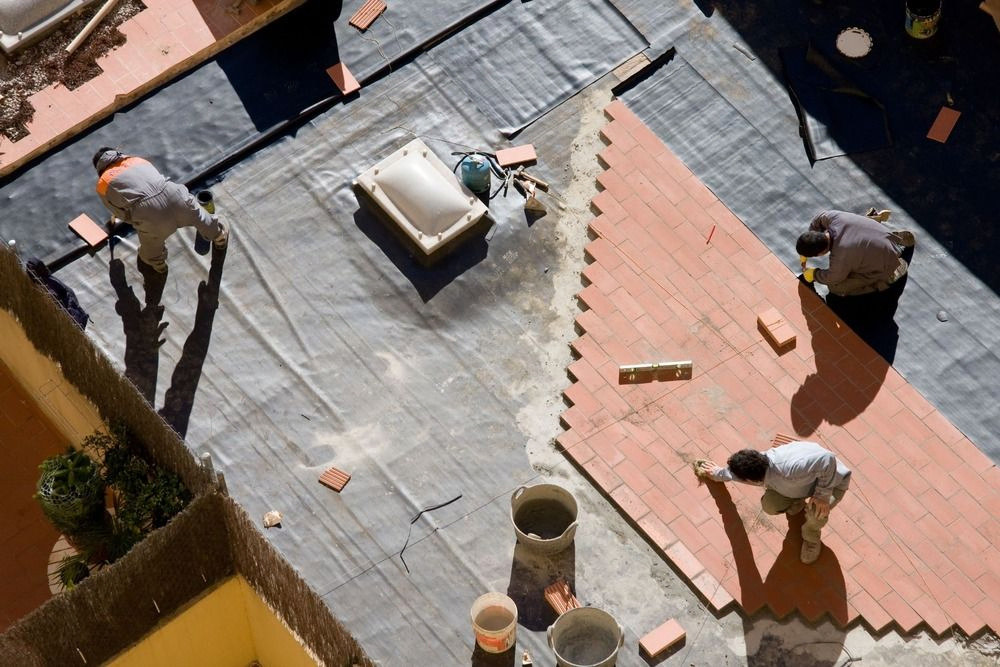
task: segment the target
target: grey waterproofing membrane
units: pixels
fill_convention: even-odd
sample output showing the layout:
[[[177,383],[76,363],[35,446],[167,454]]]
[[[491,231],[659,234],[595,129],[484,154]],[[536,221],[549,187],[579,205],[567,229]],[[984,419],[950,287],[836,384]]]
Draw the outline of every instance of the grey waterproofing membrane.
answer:
[[[647,43],[615,7],[604,0],[560,0],[548,2],[516,2],[505,5],[486,20],[477,22],[432,50],[430,54],[450,76],[459,82],[476,105],[507,135],[514,134],[560,101],[568,97],[646,47]]]

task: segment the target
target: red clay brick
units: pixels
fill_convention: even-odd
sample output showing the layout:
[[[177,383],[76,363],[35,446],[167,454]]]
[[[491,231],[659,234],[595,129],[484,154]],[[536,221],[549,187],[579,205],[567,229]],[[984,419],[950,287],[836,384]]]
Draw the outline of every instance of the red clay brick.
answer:
[[[600,130],[600,136],[605,142],[616,145],[622,150],[626,152],[630,151],[636,145],[636,141],[632,136],[627,127],[620,121],[613,121]]]
[[[654,658],[669,649],[679,644],[685,640],[686,634],[684,630],[675,619],[671,619],[666,622],[640,639],[640,647],[650,658]]]
[[[982,619],[958,596],[953,596],[941,604],[943,610],[950,616],[954,623],[958,625],[967,636],[974,636],[982,629],[984,624]]]
[[[495,151],[495,155],[498,164],[502,167],[510,167],[520,165],[527,165],[534,164],[537,160],[537,155],[533,144],[525,144]]]
[[[612,499],[622,512],[633,521],[637,522],[643,517],[649,513],[649,509],[642,500],[640,496],[634,489],[630,488],[627,484],[619,485],[610,495]]]
[[[622,483],[612,469],[602,460],[598,456],[582,465],[588,475],[599,487],[609,494]]]
[[[689,580],[693,578],[703,571],[703,566],[685,545],[681,540],[671,545],[665,550],[665,554],[670,560]]]
[[[625,152],[618,146],[613,143],[604,147],[598,154],[598,160],[601,165],[609,169],[614,169],[622,176],[634,170],[634,165],[628,158]]]
[[[331,467],[324,472],[319,479],[320,483],[337,492],[341,492],[351,478],[350,474],[333,467]]]
[[[850,598],[850,604],[856,608],[859,614],[876,635],[881,633],[893,620],[889,613],[865,591],[859,591]]]
[[[891,591],[879,601],[880,605],[887,611],[899,627],[903,634],[908,634],[913,631],[915,627],[921,623],[922,619],[918,613],[895,592]]]
[[[655,511],[654,510],[642,517],[638,522],[639,527],[648,539],[661,550],[665,549],[676,542],[678,538],[660,518]]]
[[[360,89],[360,85],[353,75],[344,63],[338,63],[327,69],[327,73],[344,95],[348,95]]]
[[[920,616],[934,635],[941,636],[953,625],[953,621],[936,600],[929,596],[925,595],[911,603],[912,607]]]
[[[544,589],[544,597],[557,616],[570,610],[581,606],[578,600],[571,590],[568,583],[564,579],[560,579]]]

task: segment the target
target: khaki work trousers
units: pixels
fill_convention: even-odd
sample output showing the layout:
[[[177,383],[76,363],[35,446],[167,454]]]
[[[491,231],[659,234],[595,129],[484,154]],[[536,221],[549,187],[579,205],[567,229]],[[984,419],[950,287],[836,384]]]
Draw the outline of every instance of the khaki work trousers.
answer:
[[[761,507],[766,514],[775,515],[783,513],[794,503],[803,499],[795,499],[784,496],[771,489],[767,489],[761,497]],[[820,542],[822,529],[828,521],[829,515],[821,519],[815,516],[811,502],[804,509],[806,518],[801,530],[803,541]],[[833,489],[833,501],[830,506],[831,510],[841,501],[847,489]]]

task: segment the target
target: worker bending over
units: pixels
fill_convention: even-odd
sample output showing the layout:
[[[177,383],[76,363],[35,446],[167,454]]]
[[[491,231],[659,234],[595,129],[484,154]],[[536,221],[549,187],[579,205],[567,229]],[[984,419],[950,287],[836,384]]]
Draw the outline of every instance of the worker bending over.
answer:
[[[799,236],[796,246],[803,268],[803,278],[810,283],[814,281],[827,285],[831,294],[842,296],[854,296],[884,291],[906,275],[912,251],[904,257],[904,251],[915,247],[914,233],[907,231],[895,231],[876,220],[889,217],[887,211],[878,213],[873,210],[866,216],[835,210],[827,210],[815,217],[808,230]],[[805,267],[806,258],[822,256],[829,253],[829,269]]]
[[[165,177],[148,161],[140,157],[130,156],[110,147],[101,147],[93,157],[93,164],[99,175],[96,190],[102,201],[115,217],[132,225],[139,236],[139,260],[161,274],[167,271],[167,250],[165,242],[178,228],[192,226],[219,250],[226,249],[230,230],[215,216],[204,209],[186,187]]]
[[[790,516],[805,510],[805,521],[801,530],[803,542],[799,559],[806,564],[815,563],[821,552],[821,532],[828,520],[830,510],[840,502],[849,487],[851,472],[834,454],[816,443],[803,441],[794,441],[761,452],[749,449],[740,450],[730,456],[724,468],[707,459],[694,462],[695,473],[700,477],[719,482],[735,481],[766,488],[759,502],[764,512],[770,515],[785,513]]]

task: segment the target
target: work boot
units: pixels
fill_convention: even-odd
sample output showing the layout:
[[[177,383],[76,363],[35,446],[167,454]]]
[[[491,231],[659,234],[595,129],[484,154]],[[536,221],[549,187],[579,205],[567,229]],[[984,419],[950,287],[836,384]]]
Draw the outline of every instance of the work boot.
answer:
[[[214,247],[219,250],[225,250],[227,247],[229,239],[229,228],[224,222],[219,221],[220,232],[212,242]]]
[[[803,541],[800,554],[800,559],[803,564],[812,564],[817,560],[820,554],[822,546],[821,542]]]
[[[793,501],[785,511],[785,515],[792,516],[799,514],[805,507],[805,503],[803,499],[798,499]]]
[[[911,248],[915,246],[915,236],[912,231],[904,230],[898,230],[891,233],[897,243],[905,248]]]
[[[891,215],[891,210],[878,210],[873,207],[868,210],[865,216],[875,220],[881,223],[886,223],[889,219]]]

